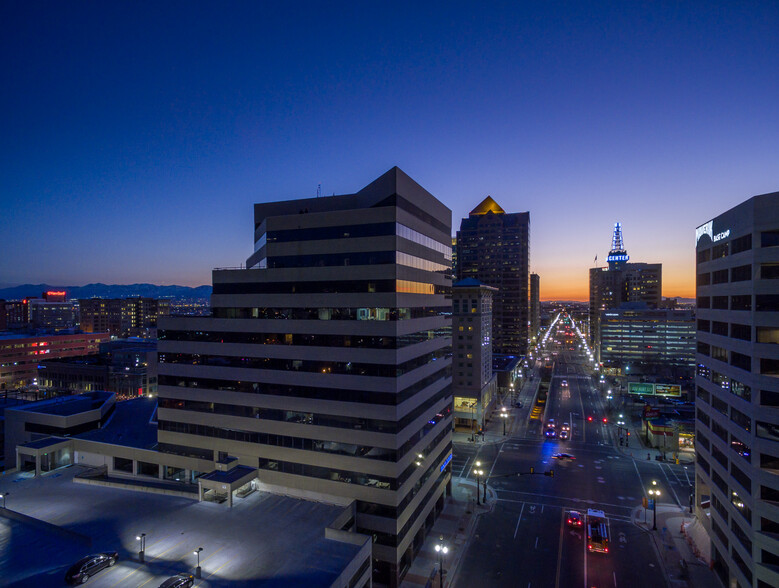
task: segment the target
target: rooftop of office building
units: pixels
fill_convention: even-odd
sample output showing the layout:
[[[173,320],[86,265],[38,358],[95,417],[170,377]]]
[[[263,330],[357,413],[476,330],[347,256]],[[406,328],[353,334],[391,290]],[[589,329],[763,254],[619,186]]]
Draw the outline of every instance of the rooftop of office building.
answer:
[[[96,391],[83,394],[68,396],[59,396],[49,399],[30,403],[15,407],[14,410],[20,410],[44,414],[62,416],[70,416],[98,408],[111,399],[115,395],[111,392]]]
[[[114,412],[104,426],[98,429],[78,435],[78,438],[92,441],[141,449],[155,449],[157,442],[157,427],[156,418],[157,400],[153,398],[140,397],[133,399],[116,403]]]

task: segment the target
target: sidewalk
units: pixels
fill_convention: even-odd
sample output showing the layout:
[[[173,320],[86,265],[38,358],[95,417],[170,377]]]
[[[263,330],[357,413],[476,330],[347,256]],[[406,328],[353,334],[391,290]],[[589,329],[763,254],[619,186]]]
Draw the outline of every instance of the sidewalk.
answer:
[[[657,531],[652,531],[652,510],[646,512],[648,522],[644,523],[644,510],[641,506],[633,510],[633,523],[638,527],[651,535],[669,585],[673,587],[693,587],[718,586],[719,582],[714,571],[710,569],[708,563],[698,559],[693,551],[693,547],[682,533],[682,525],[694,521],[695,517],[686,513],[675,506],[660,504],[657,511]]]
[[[427,535],[424,543],[401,584],[401,588],[440,588],[439,577],[439,556],[435,549],[436,544],[442,542],[449,549],[443,560],[444,576],[443,587],[452,586],[480,516],[492,510],[496,497],[495,493],[487,486],[487,505],[476,505],[477,481],[472,477],[452,477],[452,495],[447,498],[442,512]],[[486,424],[484,435],[474,435],[475,441],[471,442],[479,446],[502,443],[510,438],[512,430],[516,425],[519,411],[525,410],[506,405],[509,416],[506,423],[506,436],[503,435],[503,419],[499,416],[500,404]],[[452,441],[460,443],[470,443],[471,432],[454,432]]]
[[[491,510],[495,496],[488,487],[487,494],[487,505],[476,506],[475,501],[476,479],[454,477],[452,483],[452,496],[448,497],[443,511],[426,537],[425,542],[401,584],[401,588],[439,588],[439,570],[438,565],[439,557],[434,548],[442,536],[448,551],[443,560],[444,574],[444,587],[451,586],[464,556],[473,533],[479,516]]]

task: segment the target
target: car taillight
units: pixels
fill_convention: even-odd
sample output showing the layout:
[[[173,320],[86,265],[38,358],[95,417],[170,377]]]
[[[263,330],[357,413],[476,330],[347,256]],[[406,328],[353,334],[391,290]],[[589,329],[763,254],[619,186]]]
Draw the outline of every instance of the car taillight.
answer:
[[[592,545],[588,545],[588,550],[592,550]]]

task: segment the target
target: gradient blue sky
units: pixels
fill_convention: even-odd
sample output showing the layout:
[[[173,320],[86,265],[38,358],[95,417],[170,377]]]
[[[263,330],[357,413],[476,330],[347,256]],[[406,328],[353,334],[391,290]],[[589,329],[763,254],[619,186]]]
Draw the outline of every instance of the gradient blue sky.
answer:
[[[319,182],[325,194],[355,192],[396,164],[453,210],[453,226],[489,193],[508,211],[531,211],[531,269],[541,275],[542,298],[587,298],[587,269],[607,255],[614,221],[623,222],[625,243],[632,260],[664,263],[664,296],[693,295],[694,228],[752,195],[779,190],[779,2],[514,2],[498,3],[310,2],[4,2],[0,5],[0,73],[0,228],[2,232],[0,284],[44,282],[67,285],[146,282],[189,285],[209,284],[211,267],[239,265],[252,252],[252,203],[314,196]]]

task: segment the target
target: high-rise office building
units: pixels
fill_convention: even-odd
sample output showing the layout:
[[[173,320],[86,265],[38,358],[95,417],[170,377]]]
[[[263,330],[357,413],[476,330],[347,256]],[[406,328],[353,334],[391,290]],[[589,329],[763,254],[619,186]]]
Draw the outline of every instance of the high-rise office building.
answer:
[[[264,488],[288,494],[344,501],[357,500],[356,529],[373,537],[374,585],[398,586],[451,490],[451,211],[397,167],[355,194],[259,204],[254,209],[254,252],[247,261],[247,269],[213,271],[212,317],[172,317],[160,320],[159,361],[159,447],[163,451],[211,459],[229,455],[256,469]]]
[[[645,303],[648,309],[656,309],[660,307],[662,298],[662,264],[636,263],[628,263],[629,259],[623,240],[621,224],[616,222],[612,239],[612,247],[607,258],[608,268],[596,267],[589,270],[589,341],[595,352],[597,361],[600,361],[600,319],[602,311],[619,308],[623,303]]]
[[[530,212],[506,213],[489,195],[462,221],[457,236],[457,280],[472,278],[497,289],[493,301],[493,351],[500,354],[523,355],[527,352],[529,312],[529,244]]]
[[[453,366],[452,391],[454,399],[455,425],[473,433],[483,429],[486,417],[495,405],[497,398],[497,380],[492,371],[492,301],[496,290],[473,279],[467,279],[454,283],[452,291],[452,301],[453,309],[452,328]]]
[[[538,274],[530,274],[530,330],[529,337],[532,343],[536,341],[540,327],[541,308],[540,301],[540,278]]]
[[[779,585],[779,409],[779,192],[752,197],[696,229],[697,318],[696,433],[696,493],[699,518],[708,528],[712,544],[713,567],[724,585],[763,588]]]

